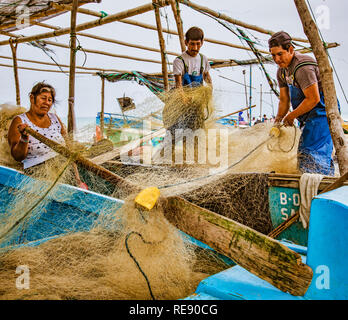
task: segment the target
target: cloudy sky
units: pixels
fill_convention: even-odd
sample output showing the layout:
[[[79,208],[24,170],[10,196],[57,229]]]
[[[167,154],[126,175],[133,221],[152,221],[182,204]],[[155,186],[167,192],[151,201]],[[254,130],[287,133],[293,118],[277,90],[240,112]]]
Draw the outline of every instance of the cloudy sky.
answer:
[[[248,0],[244,1],[224,0],[211,1],[207,0],[195,0],[194,2],[230,16],[236,19],[274,31],[285,30],[295,37],[305,38],[301,22],[292,0]],[[348,96],[348,86],[347,29],[346,14],[348,10],[348,2],[340,0],[308,0],[321,26],[321,32],[326,42],[338,42],[340,47],[329,50],[330,55],[346,96]],[[211,70],[214,87],[215,104],[221,116],[246,106],[246,100],[244,86],[233,81],[244,83],[243,69],[248,85],[250,80],[250,67],[239,66]],[[105,94],[105,112],[120,113],[116,98],[124,95],[132,97],[136,101],[137,109],[131,112],[136,115],[143,115],[158,109],[161,103],[148,89],[131,82],[106,83]],[[37,81],[45,80],[56,88],[58,103],[55,108],[59,116],[63,117],[67,115],[67,105],[69,79],[67,74],[37,71],[19,70],[19,76],[21,95],[21,104],[28,108],[29,104],[28,93]],[[101,80],[96,76],[80,73],[76,78],[75,108],[77,117],[94,117],[100,109],[101,101]],[[84,32],[155,48],[159,48],[157,32],[117,22],[107,24]],[[86,58],[84,53],[79,51],[77,55],[77,64],[81,66],[85,62],[85,67],[94,67],[124,70],[134,70],[152,73],[161,71],[161,65],[156,63],[143,62],[88,53]],[[233,33],[214,20],[181,4],[184,31],[194,25],[203,28],[206,37],[227,42],[246,45]],[[257,105],[252,115],[257,117],[261,112],[270,116],[277,111],[277,97],[270,93],[270,88],[260,67],[255,64],[252,68],[252,103]],[[117,54],[160,60],[159,53],[132,48],[79,36],[78,40],[83,48],[105,51]],[[249,59],[254,57],[251,52],[205,42],[201,52],[210,58],[221,59]],[[102,11],[111,14],[149,3],[149,0],[133,0],[125,1],[104,0],[99,4],[90,4],[83,7],[96,11]],[[15,88],[12,68],[1,67],[0,103],[15,103]],[[49,62],[53,62],[43,51],[21,43],[18,47],[18,58]],[[50,46],[53,51],[52,57],[60,64],[69,64],[69,49]],[[343,118],[348,120],[348,107],[346,99],[335,75],[336,89],[341,105]],[[161,9],[163,27],[177,28],[170,8]],[[178,37],[164,33],[167,51],[180,52]],[[45,22],[54,26],[66,27],[70,26],[70,14],[67,13]],[[251,30],[248,35],[261,44],[258,48],[266,50],[269,36]],[[130,19],[155,25],[154,12],[149,12]],[[48,29],[33,26],[16,32],[16,34],[31,35],[49,31]],[[19,62],[19,66],[59,70],[58,67]],[[95,17],[79,14],[77,24],[96,19]],[[9,46],[0,46],[0,56],[11,56]],[[275,78],[276,66],[268,64],[266,68],[271,77]],[[50,39],[65,44],[69,43],[68,35]],[[10,60],[0,58],[0,64],[10,64]],[[168,55],[169,62],[173,62],[174,56]],[[6,36],[0,36],[0,40],[5,40]],[[261,98],[260,91],[261,85],[263,94]],[[234,31],[236,26],[229,25]]]

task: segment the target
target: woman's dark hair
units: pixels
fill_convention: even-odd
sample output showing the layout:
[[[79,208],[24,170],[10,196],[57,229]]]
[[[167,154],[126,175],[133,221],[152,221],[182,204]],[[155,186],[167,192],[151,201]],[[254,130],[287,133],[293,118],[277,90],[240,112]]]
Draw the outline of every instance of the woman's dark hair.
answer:
[[[29,96],[32,95],[34,96],[34,100],[36,103],[36,97],[40,94],[44,92],[50,92],[52,96],[52,100],[54,104],[55,102],[55,97],[56,93],[54,87],[49,84],[48,84],[43,81],[38,83],[34,86],[29,94]]]
[[[185,39],[188,43],[189,40],[193,40],[195,41],[199,40],[203,41],[204,37],[204,35],[203,30],[197,27],[192,27],[186,32],[185,37]]]

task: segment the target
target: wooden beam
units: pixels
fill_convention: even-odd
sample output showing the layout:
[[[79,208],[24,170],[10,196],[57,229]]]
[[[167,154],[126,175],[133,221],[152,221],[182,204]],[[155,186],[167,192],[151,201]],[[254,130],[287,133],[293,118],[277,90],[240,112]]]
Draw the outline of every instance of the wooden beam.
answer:
[[[185,0],[177,0],[180,2],[185,5],[194,9],[208,14],[214,17],[242,27],[262,33],[269,35],[273,35],[275,32],[271,30],[266,29],[253,25],[246,23],[236,19],[230,17],[225,14],[215,11],[207,7],[202,6],[195,3],[191,1]],[[296,41],[308,43],[309,41],[305,39],[294,37],[293,36],[293,40]]]
[[[251,49],[247,47],[230,43],[205,37],[204,40],[206,42],[222,45],[234,48],[239,49],[250,51],[251,51]],[[129,19],[125,19],[118,22],[120,22],[140,27],[151,30],[153,30],[157,31],[157,27],[150,24],[148,24]],[[174,35],[178,35],[178,32],[174,30],[166,29],[162,29],[162,32]],[[259,50],[261,52],[269,55],[269,51]]]
[[[94,50],[85,48],[83,48],[84,51],[88,53],[100,54],[103,55],[119,58],[134,60],[143,62],[147,62],[161,64],[161,61],[157,60],[143,58],[130,56],[128,55],[122,55],[98,50]],[[61,44],[61,43],[48,40],[43,40],[45,43],[54,46],[70,49],[69,45]],[[4,32],[0,32],[12,37],[16,37],[16,42],[18,42],[21,37],[12,33]]]
[[[160,53],[162,51],[159,49],[150,47],[136,44],[109,38],[96,35],[88,33],[80,32],[78,32],[77,35],[102,41],[116,44],[129,47]],[[56,30],[60,30],[60,27],[55,26],[42,23],[37,23],[35,22],[32,24],[36,25]],[[166,51],[166,54],[171,55],[176,57],[180,55],[178,52]],[[208,58],[209,61],[216,62],[223,61],[220,59]],[[184,49],[185,51],[185,46]]]
[[[105,97],[105,78],[103,77],[101,77],[101,105],[100,120],[100,124],[101,136],[103,139],[104,135],[104,115]]]
[[[20,69],[33,71],[50,72],[58,73],[62,73],[62,71],[58,70],[42,69],[27,67],[23,67],[19,66],[16,68]],[[88,74],[93,75],[96,73],[94,72],[75,72],[78,74]],[[5,64],[0,64],[1,67],[6,67],[13,68],[13,65]],[[68,73],[68,71],[66,71],[62,70],[66,73]]]
[[[18,75],[17,53],[17,48],[18,44],[14,43],[16,44],[13,43],[13,38],[10,38],[10,46],[12,54],[13,60],[13,67],[15,84],[16,92],[16,101],[17,105],[20,105],[20,91]]]
[[[341,123],[343,122],[339,112],[334,80],[331,67],[326,50],[319,35],[318,29],[313,19],[305,1],[306,0],[294,0],[295,4],[303,26],[303,29],[310,42],[319,68],[321,81],[323,89],[325,104],[325,108],[328,120],[330,130],[337,157],[339,169],[342,176],[348,172],[348,146]]]
[[[80,24],[76,26],[76,32],[78,32],[106,24],[140,14],[153,10],[153,3],[148,4],[144,5],[131,9],[121,12],[110,15],[103,18]],[[59,36],[68,34],[71,31],[70,28],[61,28],[63,29],[56,30],[52,32],[49,32],[36,35],[18,38],[16,40],[17,43],[21,43],[45,39]],[[165,6],[169,4],[167,0],[159,0],[158,6]],[[0,45],[5,45],[9,44],[9,40],[0,41]]]
[[[301,256],[275,240],[239,223],[210,211],[199,207],[179,197],[168,197],[161,202],[164,209],[164,214],[168,221],[184,232],[190,235],[196,239],[205,243],[218,252],[230,258],[235,262],[250,272],[265,280],[281,290],[296,296],[303,296],[310,285],[313,273],[310,267],[301,262]]]
[[[179,39],[180,43],[181,50],[183,53],[186,49],[185,40],[184,35],[182,22],[180,14],[180,10],[178,1],[174,0],[171,0],[171,5],[173,14],[176,22]]]
[[[88,67],[76,66],[77,69],[86,70],[100,71],[107,72],[105,71],[112,72],[117,72],[121,73],[126,72],[131,72],[129,71],[114,69],[109,69],[94,67]],[[25,62],[30,63],[43,65],[52,66],[58,67],[56,63],[46,62],[34,60],[24,59],[17,58],[17,61]],[[12,60],[12,58],[7,56],[4,56],[0,55],[0,58]],[[61,67],[65,67],[69,68],[69,65],[61,64],[58,65]],[[93,73],[95,72],[90,72]]]
[[[168,72],[166,58],[166,51],[165,44],[162,31],[162,27],[159,9],[158,0],[153,0],[155,16],[158,33],[158,36],[161,53],[162,71],[164,83],[164,87],[165,91],[169,91]]]
[[[68,133],[71,139],[73,139],[76,128],[75,109],[74,111],[75,99],[75,82],[76,50],[76,28],[77,14],[78,0],[73,0],[73,6],[71,12],[70,36],[70,61],[69,82],[69,86],[68,109],[68,115],[67,124]]]

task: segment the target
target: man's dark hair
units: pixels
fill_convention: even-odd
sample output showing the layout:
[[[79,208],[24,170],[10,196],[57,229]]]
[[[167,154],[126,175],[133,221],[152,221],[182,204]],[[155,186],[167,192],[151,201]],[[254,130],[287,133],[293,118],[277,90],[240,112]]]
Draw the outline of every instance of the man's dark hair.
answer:
[[[196,41],[199,40],[203,41],[204,37],[204,33],[203,30],[197,27],[192,27],[186,32],[185,36],[185,40],[188,42],[190,40]]]
[[[34,86],[29,94],[29,96],[32,95],[34,96],[34,102],[36,102],[36,97],[40,94],[44,92],[50,92],[52,96],[52,100],[54,104],[55,100],[55,97],[56,93],[54,87],[49,84],[48,84],[43,81],[38,83]]]

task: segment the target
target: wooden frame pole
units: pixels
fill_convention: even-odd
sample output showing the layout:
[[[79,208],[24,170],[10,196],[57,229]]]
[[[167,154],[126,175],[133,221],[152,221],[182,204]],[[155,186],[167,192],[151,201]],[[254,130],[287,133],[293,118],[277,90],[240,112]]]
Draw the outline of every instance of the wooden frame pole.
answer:
[[[18,73],[17,54],[17,48],[18,44],[16,42],[14,45],[13,40],[13,38],[10,38],[10,46],[12,54],[13,64],[14,78],[15,82],[16,94],[16,104],[19,105],[20,105],[20,91]]]
[[[182,22],[180,14],[179,4],[178,1],[174,0],[171,0],[171,6],[176,23],[178,32],[181,49],[181,50],[183,53],[186,49],[185,40],[184,35]]]
[[[330,131],[336,152],[340,173],[341,176],[348,172],[348,146],[341,124],[342,120],[339,113],[336,93],[334,81],[332,73],[332,69],[329,62],[326,50],[321,39],[316,25],[312,18],[306,3],[304,0],[294,0],[295,4],[303,26],[304,31],[309,40],[318,64],[321,78],[326,108],[326,112],[329,124]]]
[[[161,53],[162,71],[164,82],[164,87],[165,91],[169,91],[168,73],[166,59],[166,51],[165,44],[162,31],[162,26],[161,22],[159,9],[158,0],[153,0],[154,9],[156,22],[158,32],[158,36]]]
[[[105,78],[103,77],[101,77],[101,107],[100,120],[100,124],[101,136],[103,139],[104,133],[104,115],[105,97]]]
[[[77,14],[78,0],[73,0],[73,8],[71,12],[70,41],[70,60],[69,83],[69,87],[68,110],[68,132],[72,139],[76,128],[76,124],[74,108],[75,102],[75,82],[76,50],[76,28]]]
[[[230,17],[224,14],[215,11],[207,7],[202,6],[195,3],[191,1],[185,0],[178,0],[179,2],[198,11],[204,12],[216,18],[227,21],[227,22],[252,30],[262,33],[266,34],[271,35],[275,33],[274,31],[258,27],[259,26],[252,25]],[[294,42],[295,41],[308,43],[309,42],[307,39],[297,38],[293,37]]]

